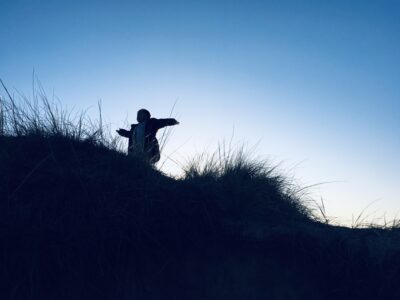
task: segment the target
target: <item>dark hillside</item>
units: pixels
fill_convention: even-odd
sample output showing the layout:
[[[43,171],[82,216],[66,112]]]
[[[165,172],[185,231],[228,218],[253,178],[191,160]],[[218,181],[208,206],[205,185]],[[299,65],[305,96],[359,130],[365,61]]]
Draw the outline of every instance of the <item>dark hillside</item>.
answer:
[[[303,204],[284,192],[284,181],[262,169],[253,169],[251,164],[237,163],[224,173],[212,172],[201,174],[192,169],[182,181],[168,178],[144,163],[89,141],[78,141],[59,136],[47,137],[32,135],[0,138],[0,189],[1,195],[0,254],[1,299],[284,299],[383,299],[400,291],[397,283],[400,275],[400,249],[398,233],[394,230],[367,229],[354,230],[323,225],[312,220]]]
[[[97,130],[85,125],[82,116],[73,121],[61,110],[54,111],[44,100],[44,110],[29,104],[27,110],[20,109],[12,102],[3,107],[0,141],[0,299],[58,299],[62,300],[91,299],[292,299],[395,299],[400,293],[400,237],[398,228],[351,229],[319,223],[302,200],[290,187],[287,181],[264,163],[250,160],[243,154],[226,156],[220,161],[205,161],[201,168],[196,162],[189,165],[182,179],[174,179],[166,176],[142,161],[124,155],[103,137],[102,126]]]

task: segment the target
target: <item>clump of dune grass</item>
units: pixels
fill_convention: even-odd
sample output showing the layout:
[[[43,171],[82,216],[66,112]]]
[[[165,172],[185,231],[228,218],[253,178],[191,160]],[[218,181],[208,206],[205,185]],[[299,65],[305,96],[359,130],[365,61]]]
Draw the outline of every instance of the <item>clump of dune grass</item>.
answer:
[[[212,154],[203,153],[188,161],[184,169],[183,178],[186,182],[190,182],[195,185],[208,187],[217,186],[219,190],[215,194],[219,196],[214,201],[224,220],[236,231],[248,236],[261,237],[270,231],[271,227],[281,224],[288,226],[292,224],[312,222],[316,220],[312,210],[306,206],[306,198],[302,197],[301,189],[278,171],[278,165],[273,165],[269,161],[254,157],[252,151],[247,149],[244,145],[233,147],[231,143],[221,143]]]
[[[101,104],[98,102],[98,116],[95,120],[88,116],[87,111],[81,111],[77,112],[64,108],[60,102],[55,97],[49,98],[38,81],[34,88],[33,98],[31,99],[22,94],[18,94],[18,98],[12,96],[3,81],[0,81],[7,96],[0,98],[0,134],[4,136],[12,136],[16,137],[27,136],[58,137],[62,137],[76,141],[83,141],[90,142],[107,147],[111,149],[120,149],[119,140],[111,135],[109,126],[104,125],[101,108]]]

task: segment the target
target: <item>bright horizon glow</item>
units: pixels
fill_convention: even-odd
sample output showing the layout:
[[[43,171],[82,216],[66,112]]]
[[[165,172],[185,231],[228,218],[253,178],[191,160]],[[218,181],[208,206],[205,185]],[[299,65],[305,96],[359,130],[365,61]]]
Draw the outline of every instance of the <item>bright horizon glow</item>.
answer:
[[[10,89],[28,95],[32,92],[31,75],[34,69],[49,96],[54,92],[65,106],[83,109],[96,106],[98,99],[102,100],[103,114],[113,129],[135,122],[136,111],[143,107],[149,109],[154,117],[167,117],[174,102],[178,99],[174,114],[181,124],[175,128],[163,155],[181,163],[205,149],[214,149],[221,140],[229,140],[234,132],[235,144],[243,142],[251,146],[258,144],[256,154],[277,163],[283,162],[282,169],[286,170],[305,186],[323,182],[335,182],[311,189],[317,201],[320,196],[324,199],[328,214],[347,224],[373,201],[375,203],[366,211],[376,217],[394,218],[400,210],[399,198],[400,142],[400,2],[396,1],[219,1],[120,1],[116,3],[105,1],[35,1],[19,0],[0,2],[0,35],[3,42],[0,51],[0,76]],[[167,172],[176,172],[177,167],[171,160],[162,168]]]

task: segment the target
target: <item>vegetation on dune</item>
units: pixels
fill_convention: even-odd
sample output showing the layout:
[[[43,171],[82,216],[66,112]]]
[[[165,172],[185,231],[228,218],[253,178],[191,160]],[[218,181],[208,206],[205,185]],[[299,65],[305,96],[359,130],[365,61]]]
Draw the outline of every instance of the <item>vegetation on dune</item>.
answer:
[[[0,299],[290,299],[359,299],[367,296],[371,299],[382,299],[400,292],[397,281],[400,275],[400,243],[397,229],[352,229],[332,226],[321,223],[293,186],[265,162],[250,159],[243,151],[232,152],[221,147],[219,153],[212,157],[194,159],[185,169],[182,178],[170,178],[143,161],[126,156],[120,149],[118,141],[108,134],[101,121],[91,122],[82,114],[73,115],[54,105],[42,94],[41,101],[25,101],[17,105],[11,97],[1,102],[0,172]]]

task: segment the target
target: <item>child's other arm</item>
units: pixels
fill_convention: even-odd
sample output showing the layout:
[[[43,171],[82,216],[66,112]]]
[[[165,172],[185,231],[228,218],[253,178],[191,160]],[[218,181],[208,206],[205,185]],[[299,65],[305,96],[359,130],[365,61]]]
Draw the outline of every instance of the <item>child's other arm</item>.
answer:
[[[130,137],[130,133],[131,133],[130,131],[123,129],[119,128],[121,129],[116,130],[116,131],[120,136],[128,138]]]
[[[171,126],[180,124],[176,119],[172,118],[167,118],[165,119],[157,119],[157,125],[158,129],[168,126]]]

